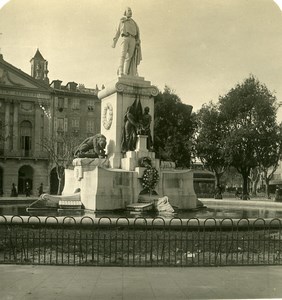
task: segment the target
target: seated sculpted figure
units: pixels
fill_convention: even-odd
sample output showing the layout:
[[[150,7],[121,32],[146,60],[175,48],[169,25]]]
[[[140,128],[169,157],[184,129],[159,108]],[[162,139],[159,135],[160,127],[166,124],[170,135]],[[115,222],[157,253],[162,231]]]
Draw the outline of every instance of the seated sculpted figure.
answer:
[[[97,157],[103,158],[106,156],[105,152],[106,142],[107,144],[106,138],[104,135],[100,134],[96,134],[96,135],[86,138],[77,148],[74,153],[74,156],[80,158],[99,158]],[[88,152],[93,149],[93,153]]]

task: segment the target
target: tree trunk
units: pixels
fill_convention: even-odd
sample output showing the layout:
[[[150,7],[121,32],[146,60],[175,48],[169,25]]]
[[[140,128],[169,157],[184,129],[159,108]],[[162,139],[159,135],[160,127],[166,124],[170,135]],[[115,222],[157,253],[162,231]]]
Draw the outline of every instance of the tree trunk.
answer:
[[[265,192],[267,199],[270,199],[269,187],[269,183],[270,181],[267,177],[266,175],[265,178]]]
[[[253,196],[257,196],[257,187],[259,179],[256,179],[256,180],[252,182],[252,194]]]
[[[64,174],[64,168],[61,166],[56,166],[56,169],[58,181],[58,186],[57,195],[61,195],[62,191],[62,181]]]
[[[215,172],[215,176],[216,182],[215,181],[216,186],[215,189],[215,193],[214,198],[217,199],[222,199],[222,191],[220,183],[220,179],[223,173],[219,173]]]
[[[243,183],[243,191],[242,200],[247,200],[249,199],[248,188],[248,178],[249,176],[248,172],[244,172],[242,173]]]
[[[250,174],[251,183],[252,187],[251,192],[253,196],[256,196],[257,194],[257,187],[260,177],[260,169],[257,167],[253,168],[252,167]]]
[[[220,173],[215,172],[215,179],[216,179],[215,183],[216,187],[220,186],[220,179],[222,174]]]
[[[58,186],[57,195],[61,195],[61,189],[62,183],[62,179],[58,177]]]

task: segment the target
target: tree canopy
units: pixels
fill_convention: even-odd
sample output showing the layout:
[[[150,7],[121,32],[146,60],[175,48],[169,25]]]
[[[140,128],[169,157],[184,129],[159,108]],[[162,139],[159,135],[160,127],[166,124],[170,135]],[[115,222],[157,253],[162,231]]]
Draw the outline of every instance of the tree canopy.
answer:
[[[222,117],[219,111],[217,106],[212,102],[208,104],[204,105],[200,110],[197,115],[197,134],[195,142],[195,146],[196,154],[200,159],[205,167],[206,168],[215,173],[216,179],[216,185],[219,186],[220,184],[220,178],[223,174],[228,164],[225,159],[224,154],[224,150],[222,142],[222,138],[226,133],[226,128]]]
[[[267,153],[279,137],[277,133],[276,115],[278,107],[275,96],[269,91],[265,85],[261,83],[252,75],[241,84],[237,84],[235,88],[231,89],[227,94],[219,99],[219,109],[225,120],[228,132],[224,140],[225,158],[229,164],[234,166],[242,175],[243,179],[243,192],[246,196],[248,192],[248,179],[251,169],[261,165],[266,160],[268,155],[264,157],[261,153]]]
[[[180,99],[169,87],[165,86],[164,91],[159,93],[159,95],[155,98],[154,131],[154,145],[157,156],[164,160],[171,160],[175,162],[177,167],[189,167],[191,160],[191,140],[195,127],[195,117],[192,113],[192,106],[182,103]]]
[[[199,144],[197,147],[197,154],[203,159],[207,161],[209,166],[234,166],[242,176],[243,180],[243,192],[246,198],[248,191],[248,179],[251,169],[261,166],[270,166],[274,164],[277,159],[280,155],[281,134],[276,121],[276,117],[278,106],[276,98],[267,88],[264,84],[260,83],[252,74],[243,83],[239,83],[225,95],[220,97],[217,105],[211,104],[203,107],[199,114],[199,130],[197,140]]]

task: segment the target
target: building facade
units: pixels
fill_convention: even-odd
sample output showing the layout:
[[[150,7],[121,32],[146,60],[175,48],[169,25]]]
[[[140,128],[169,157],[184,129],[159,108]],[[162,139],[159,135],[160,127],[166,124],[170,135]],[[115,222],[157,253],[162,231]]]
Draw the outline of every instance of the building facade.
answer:
[[[5,61],[1,54],[0,59],[0,195],[10,196],[13,183],[17,188],[18,194],[24,194],[26,185],[28,182],[33,195],[37,195],[39,186],[42,182],[44,192],[56,193],[57,178],[53,164],[43,142],[45,140],[55,139],[60,135],[69,133],[80,138],[93,135],[100,132],[100,101],[97,96],[98,89],[88,89],[71,81],[63,86],[61,80],[54,80],[49,85],[48,70],[48,63],[37,49],[35,56],[31,60],[31,75],[27,74]],[[59,152],[62,145],[57,142],[55,151]]]

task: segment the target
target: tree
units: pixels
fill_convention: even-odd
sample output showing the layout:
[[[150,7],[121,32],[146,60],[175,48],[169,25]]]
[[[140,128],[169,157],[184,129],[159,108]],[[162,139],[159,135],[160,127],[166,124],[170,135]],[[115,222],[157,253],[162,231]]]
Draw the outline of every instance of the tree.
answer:
[[[265,146],[258,149],[258,155],[260,158],[261,163],[260,164],[260,169],[262,172],[265,183],[265,192],[267,197],[270,198],[269,189],[269,183],[278,167],[281,158],[282,148],[282,124],[277,125],[272,129],[268,136],[265,137],[263,141]]]
[[[42,139],[41,144],[47,152],[49,156],[50,162],[55,165],[58,181],[59,181],[57,195],[61,195],[63,188],[63,184],[65,172],[65,169],[72,167],[72,161],[74,157],[73,153],[74,153],[75,148],[79,145],[82,140],[83,139],[76,134],[63,132],[58,132],[57,135],[47,138]]]
[[[154,147],[158,157],[164,160],[171,160],[175,162],[177,167],[189,167],[191,159],[191,140],[195,127],[195,115],[191,114],[192,110],[192,106],[183,104],[180,99],[169,87],[165,86],[164,91],[159,93],[159,95],[155,98],[154,131]]]
[[[261,169],[260,167],[256,167],[252,169],[251,168],[250,174],[250,178],[251,188],[252,196],[256,196],[257,194],[257,185],[259,181],[261,178]]]
[[[248,195],[248,180],[251,170],[266,163],[266,160],[270,157],[266,154],[273,146],[276,142],[276,130],[277,132],[276,115],[278,105],[276,102],[276,97],[269,91],[265,85],[260,83],[252,74],[244,82],[231,89],[225,96],[219,98],[219,109],[225,123],[228,134],[226,134],[223,141],[224,143],[225,159],[228,164],[234,166],[242,176],[243,182],[243,199],[247,199]],[[274,163],[271,160],[270,164]]]
[[[220,179],[223,174],[228,166],[224,156],[224,143],[223,141],[226,134],[226,130],[225,123],[221,115],[217,105],[212,102],[208,103],[210,104],[203,105],[197,115],[197,132],[195,140],[195,149],[196,155],[202,162],[204,166],[215,174],[216,180],[216,187],[220,190]]]

